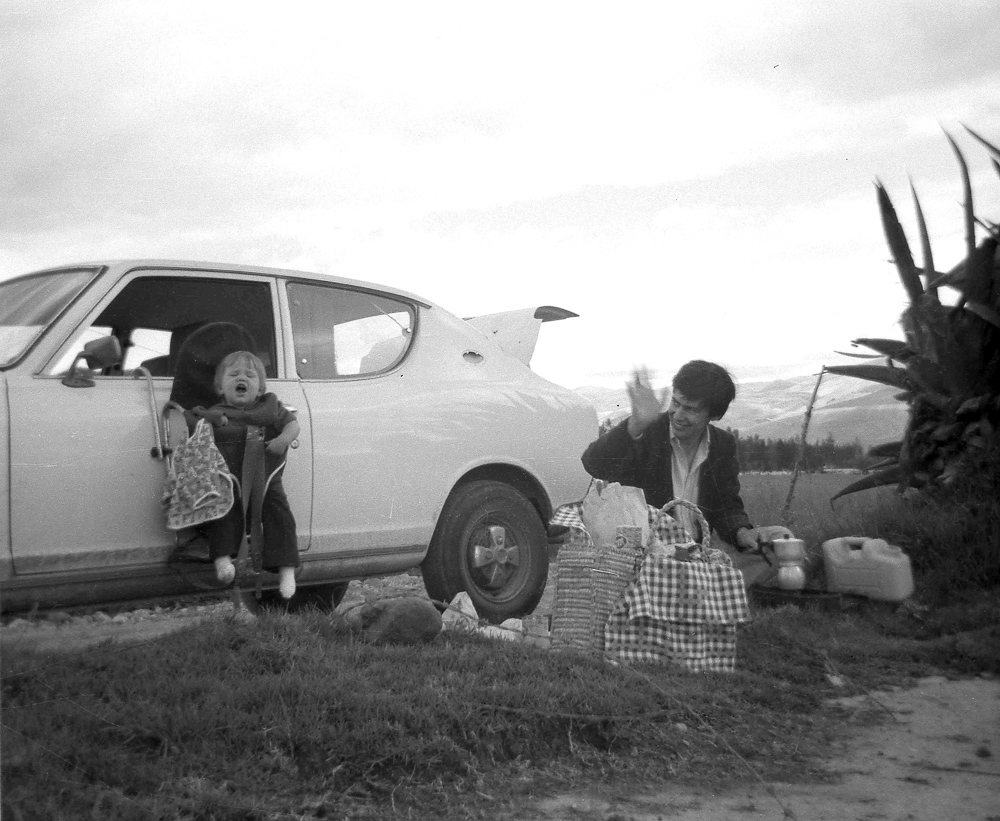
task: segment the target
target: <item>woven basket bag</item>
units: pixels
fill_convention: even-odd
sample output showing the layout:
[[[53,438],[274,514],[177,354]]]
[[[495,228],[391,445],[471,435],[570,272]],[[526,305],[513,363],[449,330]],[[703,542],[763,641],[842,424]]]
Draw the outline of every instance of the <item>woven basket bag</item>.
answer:
[[[590,652],[601,652],[604,648],[604,626],[614,605],[624,594],[629,584],[634,581],[645,554],[640,527],[634,526],[619,527],[615,543],[595,548],[588,539],[572,542],[559,555],[557,564],[556,595],[552,626],[552,647],[560,649],[573,649]]]

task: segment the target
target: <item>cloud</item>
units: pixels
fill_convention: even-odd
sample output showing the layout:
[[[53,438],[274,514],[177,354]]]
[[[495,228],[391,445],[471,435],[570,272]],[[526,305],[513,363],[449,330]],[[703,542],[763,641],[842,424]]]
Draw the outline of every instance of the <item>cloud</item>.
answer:
[[[496,203],[487,207],[430,213],[415,224],[420,228],[443,234],[466,225],[499,232],[514,231],[526,226],[550,230],[572,227],[600,233],[616,234],[625,229],[643,226],[664,226],[663,214],[673,214],[672,220],[684,218],[689,228],[707,211],[716,210],[717,221],[705,221],[697,226],[703,230],[722,230],[733,220],[762,219],[778,207],[812,206],[826,198],[867,188],[872,178],[870,157],[851,153],[850,159],[827,154],[809,158],[808,173],[803,173],[803,157],[789,156],[765,162],[755,162],[708,174],[694,173],[670,182],[644,186],[588,185],[548,197]]]
[[[1000,17],[992,0],[960,0],[950,3],[903,0],[854,0],[832,4],[777,4],[772,25],[761,29],[754,38],[731,44],[730,48],[715,52],[713,62],[719,73],[761,78],[770,68],[775,85],[806,89],[812,97],[827,101],[861,103],[917,93],[931,93],[963,84],[978,84],[998,77],[1000,73],[995,55],[1000,36]]]
[[[549,373],[615,375],[644,360],[667,371],[694,356],[792,365],[893,325],[902,298],[874,209],[873,178],[884,179],[910,232],[909,174],[916,180],[942,266],[962,252],[957,166],[941,133],[941,122],[962,138],[961,121],[989,136],[1000,126],[1000,82],[989,45],[999,39],[989,2],[853,2],[822,6],[789,0],[593,7],[559,3],[344,3],[126,2],[103,0],[74,4],[11,0],[0,14],[0,166],[11,171],[0,181],[0,277],[71,260],[151,255],[251,263],[329,272],[413,290],[464,316],[532,304],[559,304],[581,313],[580,319],[547,324],[535,362]],[[989,165],[970,147],[975,190],[996,184]]]

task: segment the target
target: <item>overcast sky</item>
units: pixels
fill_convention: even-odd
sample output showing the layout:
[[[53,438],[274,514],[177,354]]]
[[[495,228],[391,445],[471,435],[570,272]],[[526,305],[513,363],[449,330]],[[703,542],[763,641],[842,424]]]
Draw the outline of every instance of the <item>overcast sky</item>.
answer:
[[[961,181],[942,128],[953,134],[967,155],[982,215],[997,219],[1000,183],[963,123],[994,142],[1000,140],[1000,20],[996,0],[716,1],[711,3],[463,2],[148,2],[0,0],[0,279],[56,264],[122,257],[159,257],[269,265],[342,275],[411,290],[462,316],[547,304],[571,309],[581,317],[544,326],[532,365],[539,373],[566,386],[622,384],[633,364],[647,362],[663,383],[688,358],[713,358],[742,379],[816,371],[859,336],[894,336],[904,296],[888,257],[875,202],[874,178],[885,182],[916,247],[908,178],[921,196],[939,268],[948,269],[962,257]]]

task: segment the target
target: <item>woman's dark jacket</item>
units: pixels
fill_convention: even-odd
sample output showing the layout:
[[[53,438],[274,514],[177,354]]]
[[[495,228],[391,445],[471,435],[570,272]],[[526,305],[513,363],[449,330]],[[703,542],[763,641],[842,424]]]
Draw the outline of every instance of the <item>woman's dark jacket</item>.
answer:
[[[643,489],[647,503],[658,509],[673,499],[669,416],[665,413],[646,429],[640,439],[634,440],[627,431],[627,418],[588,446],[582,457],[583,464],[588,473],[596,478]],[[740,495],[739,468],[736,440],[732,435],[709,424],[709,453],[700,470],[698,504],[709,524],[725,542],[735,545],[735,532],[742,527],[752,528]]]

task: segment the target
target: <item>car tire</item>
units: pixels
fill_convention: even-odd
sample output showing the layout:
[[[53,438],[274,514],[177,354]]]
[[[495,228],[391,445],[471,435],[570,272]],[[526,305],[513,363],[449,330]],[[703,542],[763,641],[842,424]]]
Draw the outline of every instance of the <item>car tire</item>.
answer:
[[[437,602],[450,602],[460,591],[468,593],[480,617],[495,623],[530,613],[538,603],[544,591],[548,572],[547,537],[540,516],[529,500],[516,489],[502,482],[481,480],[462,485],[453,491],[444,506],[421,569],[427,594]]]

